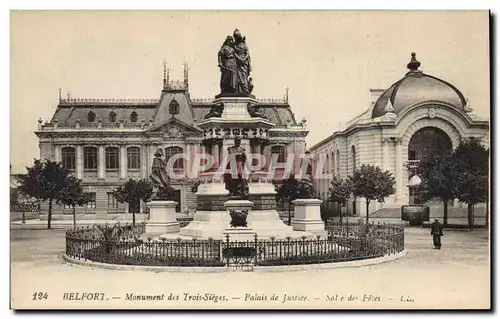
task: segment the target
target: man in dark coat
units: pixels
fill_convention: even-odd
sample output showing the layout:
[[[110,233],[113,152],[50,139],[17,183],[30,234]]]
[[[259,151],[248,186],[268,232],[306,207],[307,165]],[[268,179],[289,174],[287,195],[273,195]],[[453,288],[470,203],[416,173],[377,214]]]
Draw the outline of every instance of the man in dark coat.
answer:
[[[435,249],[440,249],[441,247],[441,236],[443,236],[443,226],[440,222],[439,224],[439,219],[436,218],[434,222],[431,225],[431,234],[433,237],[434,250]]]

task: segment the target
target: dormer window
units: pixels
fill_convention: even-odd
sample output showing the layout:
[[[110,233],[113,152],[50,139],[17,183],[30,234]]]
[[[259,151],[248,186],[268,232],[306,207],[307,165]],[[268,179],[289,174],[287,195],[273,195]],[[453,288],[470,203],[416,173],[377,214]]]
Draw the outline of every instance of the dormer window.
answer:
[[[137,122],[138,118],[138,116],[135,110],[131,113],[130,117],[130,121],[133,122]]]
[[[96,117],[95,113],[91,110],[90,110],[88,114],[88,122],[94,122]]]
[[[116,120],[116,113],[112,110],[109,114],[109,122],[115,122]]]
[[[174,99],[170,102],[169,107],[169,113],[173,115],[178,114],[179,112],[179,103]]]

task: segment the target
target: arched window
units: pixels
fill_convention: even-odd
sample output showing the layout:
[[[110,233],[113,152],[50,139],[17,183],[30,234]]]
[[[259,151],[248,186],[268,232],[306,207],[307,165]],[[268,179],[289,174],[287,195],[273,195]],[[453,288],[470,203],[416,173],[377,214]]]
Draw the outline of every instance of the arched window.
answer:
[[[84,147],[84,152],[83,150],[84,156],[84,169],[87,170],[92,170],[97,169],[98,162],[97,149],[96,147],[92,147],[88,146],[90,147]]]
[[[117,147],[106,147],[105,150],[105,168],[109,170],[115,170],[119,168],[119,148]]]
[[[337,175],[340,175],[340,152],[337,148],[336,155],[336,171]]]
[[[353,173],[356,169],[356,151],[354,145],[351,147],[352,167],[352,171]]]
[[[330,172],[333,174],[335,174],[335,158],[333,150],[330,155]]]
[[[328,173],[330,169],[329,164],[330,162],[329,155],[327,152],[325,156],[324,172],[324,173]]]
[[[88,122],[94,122],[95,120],[96,115],[95,114],[91,109],[88,114]]]
[[[174,99],[170,102],[169,107],[169,113],[173,115],[178,114],[179,112],[179,103]]]
[[[116,120],[116,113],[112,110],[109,114],[109,122],[115,122]]]
[[[136,121],[137,123],[138,117],[137,113],[135,110],[131,113],[130,117],[130,121],[135,123]]]
[[[168,167],[172,167],[174,169],[183,169],[184,167],[184,159],[182,158],[177,158],[173,164],[169,162],[171,157],[172,157],[177,154],[183,153],[183,149],[181,147],[175,146],[171,146],[173,147],[167,147],[165,150],[165,158],[167,162]]]
[[[63,147],[61,151],[62,162],[62,166],[69,170],[75,170],[76,164],[76,155],[75,148],[73,147]]]
[[[277,163],[285,163],[286,159],[286,149],[284,146],[278,145],[276,145],[271,147],[271,153],[274,158],[276,155],[273,154],[277,154],[277,159]]]
[[[128,148],[127,149],[127,168],[130,169],[140,169],[140,148],[138,147],[130,147]]]

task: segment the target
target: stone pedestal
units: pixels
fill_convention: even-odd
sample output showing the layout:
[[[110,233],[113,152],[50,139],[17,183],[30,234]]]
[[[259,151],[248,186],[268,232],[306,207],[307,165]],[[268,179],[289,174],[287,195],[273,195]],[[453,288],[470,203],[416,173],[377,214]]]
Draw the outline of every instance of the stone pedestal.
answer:
[[[177,223],[175,208],[177,203],[173,201],[153,201],[146,204],[150,210],[150,217],[146,224],[146,234],[157,234],[174,233],[179,232],[180,226],[178,222]]]
[[[253,241],[256,233],[251,227],[251,210],[253,206],[252,202],[248,200],[232,200],[230,199],[223,204],[226,209],[227,215],[226,224],[226,228],[223,232],[224,240],[228,234],[230,241]],[[245,227],[231,227],[230,223],[232,219],[230,215],[231,210],[241,211],[246,209],[248,213],[246,218],[247,226]]]
[[[322,238],[326,238],[327,234],[325,228],[324,223],[321,218],[320,206],[322,201],[318,199],[297,199],[293,201],[294,205],[294,218],[292,222],[292,226],[294,231],[303,231],[311,233],[316,235],[320,235]]]

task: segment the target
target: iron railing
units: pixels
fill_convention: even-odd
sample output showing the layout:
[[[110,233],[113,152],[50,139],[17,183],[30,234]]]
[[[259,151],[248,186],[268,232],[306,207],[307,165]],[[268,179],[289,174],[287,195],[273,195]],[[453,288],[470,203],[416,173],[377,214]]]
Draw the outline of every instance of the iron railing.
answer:
[[[404,228],[400,225],[370,223],[369,225],[347,223],[342,225],[330,225],[326,227],[328,235],[326,239],[319,236],[279,239],[273,238],[260,238],[256,235],[251,239],[243,241],[233,240],[227,234],[224,239],[195,239],[190,240],[144,237],[144,224],[133,227],[129,225],[97,226],[73,229],[66,232],[66,255],[72,258],[113,264],[157,266],[218,267],[248,267],[331,263],[375,258],[404,251]]]

